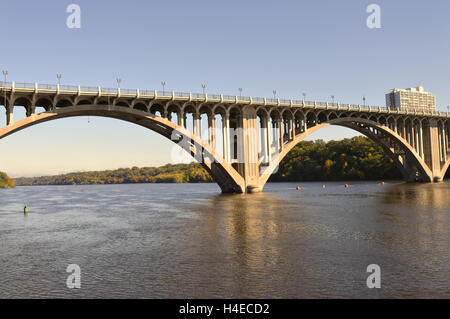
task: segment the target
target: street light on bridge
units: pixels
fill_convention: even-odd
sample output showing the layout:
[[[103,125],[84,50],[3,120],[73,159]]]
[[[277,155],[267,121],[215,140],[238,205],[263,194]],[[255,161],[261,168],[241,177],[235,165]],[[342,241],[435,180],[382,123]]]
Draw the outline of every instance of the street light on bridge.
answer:
[[[333,95],[331,95],[332,103],[333,104],[334,104],[334,100],[335,96]]]
[[[2,72],[4,77],[4,86],[6,86],[6,78],[8,74],[8,71],[7,70],[3,70]]]
[[[58,81],[58,85],[60,85],[60,81],[62,77],[62,75],[60,74],[56,74]]]
[[[166,82],[164,81],[162,81],[161,84],[163,88],[163,97],[165,94],[165,88]]]
[[[363,100],[363,104],[365,108],[366,98],[364,95],[363,98],[362,97]]]
[[[207,86],[205,85],[207,84],[202,84],[201,86],[203,91],[203,95],[205,95],[205,90]]]
[[[120,89],[120,85],[122,81],[122,79],[120,78],[116,78],[117,84],[118,84],[118,88]]]
[[[276,99],[276,97],[277,91],[275,90],[273,90],[274,99]]]
[[[306,98],[306,93],[302,93],[303,97],[304,102]]]
[[[240,93],[240,100],[242,100],[242,91],[243,89],[242,88],[238,88],[238,89]]]

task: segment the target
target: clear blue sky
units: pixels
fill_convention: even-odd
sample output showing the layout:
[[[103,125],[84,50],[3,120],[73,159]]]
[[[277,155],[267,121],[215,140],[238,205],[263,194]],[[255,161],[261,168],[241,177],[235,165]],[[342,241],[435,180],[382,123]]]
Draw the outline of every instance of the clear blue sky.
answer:
[[[63,73],[62,83],[114,87],[117,75],[123,78],[122,88],[160,88],[160,81],[165,80],[169,90],[201,92],[201,83],[206,83],[210,93],[238,94],[237,87],[243,87],[245,95],[270,97],[274,88],[280,97],[297,98],[306,91],[308,99],[327,100],[334,94],[336,101],[359,104],[364,94],[368,104],[385,105],[384,95],[389,89],[422,85],[437,96],[437,104],[443,108],[450,104],[450,18],[450,1],[334,1],[282,1],[213,1],[100,1],[22,1],[3,1],[0,13],[0,68],[9,70],[8,79],[23,82],[56,83],[56,73]],[[95,169],[160,165],[170,162],[171,143],[155,133],[128,123],[102,118],[77,118],[50,122],[26,129],[0,141],[0,169],[16,177]],[[82,29],[69,29],[66,25],[66,8],[71,2],[81,5]],[[366,8],[371,2],[381,6],[381,29],[368,29]],[[355,135],[352,131],[340,128],[328,128],[313,134],[311,138],[338,139]],[[16,108],[14,116],[16,120],[25,117],[22,108]],[[2,110],[0,124],[4,126],[5,120]]]

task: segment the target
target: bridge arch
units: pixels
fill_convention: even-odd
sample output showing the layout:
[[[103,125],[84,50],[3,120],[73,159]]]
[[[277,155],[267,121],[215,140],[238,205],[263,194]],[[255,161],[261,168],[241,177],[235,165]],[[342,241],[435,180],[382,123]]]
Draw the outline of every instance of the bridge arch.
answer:
[[[317,123],[298,135],[291,141],[285,145],[283,149],[261,173],[259,184],[262,188],[283,159],[289,152],[295,146],[317,130],[332,125],[343,126],[357,131],[366,136],[381,146],[386,153],[392,158],[399,168],[406,181],[415,181],[432,182],[432,173],[425,162],[418,153],[407,141],[394,131],[387,127],[375,121],[369,119],[350,117],[346,117],[341,117],[329,120],[327,122]],[[306,116],[310,116],[310,111]],[[401,150],[400,154],[397,150]],[[447,169],[449,164],[447,163]]]
[[[167,119],[151,114],[139,110],[110,105],[109,106],[99,105],[81,105],[77,106],[70,106],[39,114],[34,114],[26,118],[11,124],[0,129],[0,139],[4,138],[14,133],[29,127],[45,122],[65,118],[84,116],[97,116],[118,119],[139,125],[149,129],[165,137],[183,148],[205,168],[224,193],[241,193],[245,192],[245,182],[241,175],[228,163],[205,142],[200,137],[193,134],[183,127],[173,123]]]

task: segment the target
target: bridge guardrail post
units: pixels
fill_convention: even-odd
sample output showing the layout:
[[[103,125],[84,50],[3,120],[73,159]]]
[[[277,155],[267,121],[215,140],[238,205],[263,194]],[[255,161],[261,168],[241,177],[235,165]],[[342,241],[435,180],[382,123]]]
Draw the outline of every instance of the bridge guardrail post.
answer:
[[[15,81],[12,81],[11,88],[11,92],[14,93],[15,91]]]
[[[136,89],[136,98],[139,98],[140,96],[140,90],[138,89]]]
[[[97,93],[98,97],[101,97],[102,95],[102,91],[100,86],[98,86],[97,89]]]
[[[34,84],[34,93],[38,93],[38,84],[36,81]]]

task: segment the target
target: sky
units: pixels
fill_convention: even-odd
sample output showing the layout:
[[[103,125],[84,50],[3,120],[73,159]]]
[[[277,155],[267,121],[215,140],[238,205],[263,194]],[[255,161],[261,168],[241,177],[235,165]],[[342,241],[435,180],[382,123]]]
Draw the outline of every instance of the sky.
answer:
[[[307,1],[264,0],[190,1],[121,1],[3,0],[0,5],[0,70],[8,70],[8,81],[24,82],[57,83],[56,73],[62,74],[61,84],[116,87],[116,77],[122,78],[121,88],[161,89],[161,81],[166,81],[166,90],[202,92],[201,84],[206,83],[208,93],[237,95],[240,86],[245,96],[271,97],[275,88],[280,98],[300,99],[304,91],[308,100],[327,101],[333,94],[337,102],[359,104],[366,95],[366,104],[385,106],[385,95],[390,89],[424,86],[425,90],[436,94],[438,109],[445,110],[450,103],[450,18],[450,0],[420,1],[402,0],[390,1],[323,0]],[[147,129],[114,119],[82,117],[52,121],[31,127],[0,140],[0,170],[14,177],[56,174],[65,172],[108,169],[136,166],[159,166],[173,161],[173,143]],[[354,136],[356,132],[343,128],[329,127],[312,134],[309,139],[339,139]],[[381,28],[368,29],[366,7],[374,2],[381,8]],[[67,5],[78,4],[81,9],[81,29],[67,28]],[[14,109],[14,120],[26,117],[22,107]],[[4,110],[1,105],[0,126],[5,126]]]

